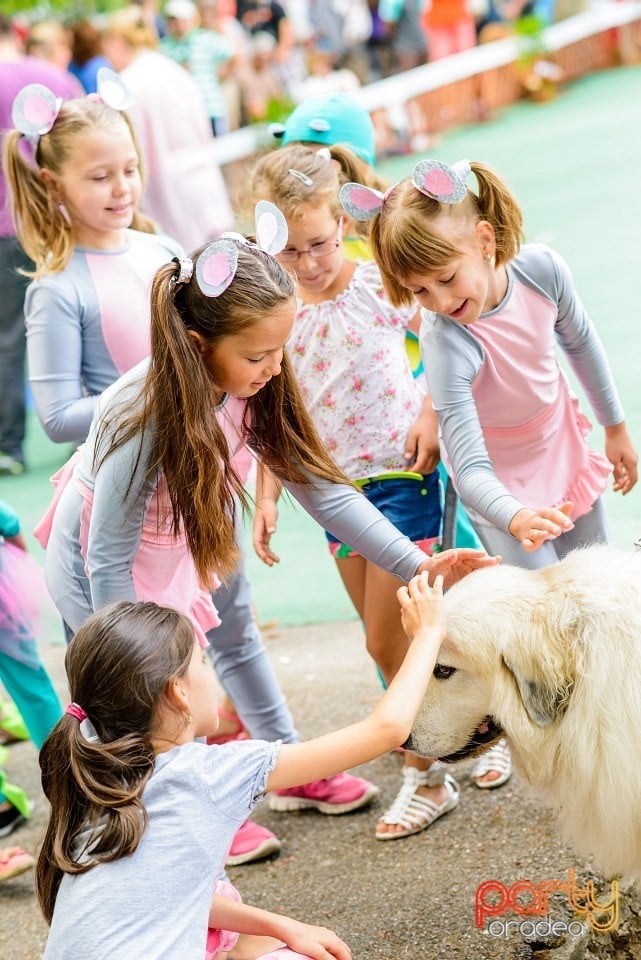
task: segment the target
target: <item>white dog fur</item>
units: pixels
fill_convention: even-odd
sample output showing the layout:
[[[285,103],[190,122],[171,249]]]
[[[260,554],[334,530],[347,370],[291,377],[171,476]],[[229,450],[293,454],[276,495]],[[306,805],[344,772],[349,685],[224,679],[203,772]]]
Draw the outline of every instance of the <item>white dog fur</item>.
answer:
[[[481,752],[497,738],[496,723],[507,735],[516,764],[528,782],[557,810],[561,827],[578,851],[594,854],[600,865],[611,872],[641,875],[641,554],[599,546],[575,551],[557,564],[535,572],[504,565],[471,573],[446,593],[447,632],[427,694],[407,746],[426,756],[454,760]]]

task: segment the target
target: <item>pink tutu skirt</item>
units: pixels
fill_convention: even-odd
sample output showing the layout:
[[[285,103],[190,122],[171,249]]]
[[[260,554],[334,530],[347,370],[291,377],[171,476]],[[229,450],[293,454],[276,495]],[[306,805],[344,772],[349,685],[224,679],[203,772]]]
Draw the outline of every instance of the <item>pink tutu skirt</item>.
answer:
[[[208,928],[205,955],[205,960],[213,960],[221,952],[225,952],[229,951],[236,945],[239,935],[234,932],[212,928]],[[217,884],[215,891],[216,894],[236,902],[242,902],[241,896],[234,886],[229,882],[220,880]]]
[[[238,941],[238,934],[234,932],[212,928],[208,928],[205,956],[205,960],[214,960],[219,953],[231,951]],[[263,955],[257,960],[312,960],[307,956],[291,950],[287,947],[280,947]],[[217,895],[225,897],[233,901],[242,903],[242,899],[239,893],[231,883],[222,880],[217,883],[215,891]]]

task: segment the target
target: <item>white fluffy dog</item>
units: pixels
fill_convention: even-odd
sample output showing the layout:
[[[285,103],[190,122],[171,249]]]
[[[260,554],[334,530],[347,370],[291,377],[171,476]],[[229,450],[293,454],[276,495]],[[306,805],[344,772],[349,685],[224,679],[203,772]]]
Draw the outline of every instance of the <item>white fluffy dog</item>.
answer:
[[[473,572],[446,593],[447,632],[428,691],[407,746],[424,755],[452,762],[484,751],[503,731],[509,739],[515,762],[529,783],[558,811],[561,827],[581,852],[594,854],[601,866],[614,872],[641,875],[641,554],[600,546],[575,551],[557,564],[535,572],[505,565]]]

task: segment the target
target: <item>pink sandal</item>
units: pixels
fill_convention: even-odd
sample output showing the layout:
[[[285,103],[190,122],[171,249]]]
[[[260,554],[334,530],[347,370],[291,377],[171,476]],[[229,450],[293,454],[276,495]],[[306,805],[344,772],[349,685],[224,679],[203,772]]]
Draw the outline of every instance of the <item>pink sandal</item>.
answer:
[[[10,848],[0,849],[0,882],[19,875],[34,867],[35,863],[34,858],[19,847],[12,847]]]

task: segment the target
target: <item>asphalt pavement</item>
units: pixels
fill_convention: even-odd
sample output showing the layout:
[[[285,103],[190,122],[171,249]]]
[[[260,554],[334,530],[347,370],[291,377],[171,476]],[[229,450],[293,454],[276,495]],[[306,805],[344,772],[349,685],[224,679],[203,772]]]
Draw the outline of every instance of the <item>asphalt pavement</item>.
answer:
[[[606,957],[627,960],[641,958],[641,896],[624,881],[619,894],[619,920],[609,934],[593,934],[585,918],[569,910],[567,894],[554,895],[544,916],[515,912],[509,903],[516,883],[529,880],[535,892],[545,880],[565,880],[572,869],[581,883],[594,879],[602,902],[608,901],[612,883],[560,840],[552,817],[516,775],[498,791],[479,791],[470,780],[471,761],[452,768],[462,788],[460,806],[419,835],[391,842],[375,841],[373,828],[385,804],[392,800],[400,782],[400,754],[388,754],[358,770],[380,786],[382,799],[368,810],[332,818],[315,813],[277,814],[262,805],[254,817],[279,835],[284,845],[278,858],[231,869],[230,877],[248,903],[332,927],[351,945],[354,960],[575,960]],[[353,622],[270,630],[265,640],[303,738],[355,721],[371,709],[381,693],[373,667],[365,651],[360,625]],[[31,873],[0,884],[0,960],[37,960],[41,955],[47,932],[37,906]],[[36,753],[31,743],[11,746],[8,772],[37,802],[32,820],[4,840],[35,852],[47,820],[47,804],[40,791]],[[44,659],[66,703],[62,646],[43,647]],[[483,905],[496,911],[477,927],[475,906]],[[477,888],[495,879],[497,895],[483,895]]]

